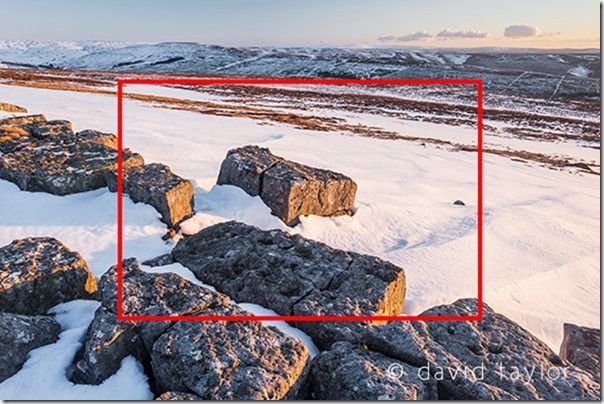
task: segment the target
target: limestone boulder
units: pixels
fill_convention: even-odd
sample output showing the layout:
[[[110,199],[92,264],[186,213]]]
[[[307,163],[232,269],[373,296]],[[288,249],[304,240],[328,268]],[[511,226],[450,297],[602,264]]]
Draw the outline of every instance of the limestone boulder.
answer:
[[[327,315],[340,316],[363,315],[400,315],[403,309],[406,288],[404,269],[378,258],[335,249],[324,244],[278,230],[266,231],[242,223],[226,222],[206,228],[196,234],[180,240],[172,252],[174,259],[191,270],[197,278],[238,301],[251,302],[269,308],[282,315]],[[326,348],[335,341],[344,338],[339,334],[356,333],[352,328],[363,326],[359,324],[335,322],[317,323],[300,322],[297,326],[312,336],[318,346]]]
[[[53,343],[58,339],[61,328],[59,324],[50,316],[29,316],[0,312],[0,383],[18,372],[26,361],[30,352],[34,349]]]
[[[95,298],[97,290],[96,280],[90,272],[84,259],[76,252],[70,250],[61,242],[53,238],[41,237],[32,237],[24,239],[16,240],[0,249],[0,311],[22,314],[45,314],[49,308],[61,303],[77,299],[86,299]]]
[[[273,155],[269,149],[252,146],[246,146],[230,150],[222,164],[217,183],[221,185],[232,185],[240,187],[250,195],[255,196],[259,195],[264,202],[271,210],[272,214],[278,217],[289,226],[295,226],[299,221],[299,217],[308,215],[329,216],[348,215],[352,214],[357,187],[356,183],[345,175],[331,171],[307,166]]]
[[[369,400],[373,401],[382,400],[437,400],[437,381],[429,379],[425,381],[421,379],[420,369],[376,352],[345,342],[338,342],[327,351],[322,352],[313,359],[310,378],[311,398],[318,400]]]
[[[600,356],[601,350],[601,341],[600,343],[601,334],[599,329],[578,326],[573,324],[566,323],[564,326],[564,335],[560,350],[560,356],[564,359],[576,366],[591,373],[596,379],[600,379],[601,360]]]
[[[172,228],[177,227],[179,223],[191,217],[194,213],[194,193],[192,183],[188,180],[182,178],[173,173],[167,165],[155,163],[126,168],[123,172],[123,191],[135,202],[141,202],[153,206],[161,215],[162,221]],[[109,189],[115,192],[117,188],[117,177],[115,171],[106,171],[106,178]]]

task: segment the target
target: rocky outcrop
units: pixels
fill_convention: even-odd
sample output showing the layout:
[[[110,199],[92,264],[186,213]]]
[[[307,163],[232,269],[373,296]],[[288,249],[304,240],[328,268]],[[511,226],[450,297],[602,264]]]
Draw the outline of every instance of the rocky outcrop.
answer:
[[[600,384],[589,374],[563,360],[542,342],[521,327],[504,316],[494,312],[489,306],[485,304],[483,321],[439,322],[412,322],[411,326],[396,322],[380,327],[375,327],[363,337],[368,349],[382,353],[394,359],[413,364],[438,383],[439,399],[483,400],[488,399],[554,400],[567,399],[598,399],[600,395]],[[477,304],[475,299],[461,299],[449,305],[438,306],[421,314],[432,316],[477,314]]]
[[[77,382],[98,384],[117,370],[122,359],[128,355],[133,355],[143,362],[157,392],[173,391],[194,394],[204,399],[278,399],[296,395],[306,373],[309,353],[302,343],[271,327],[266,327],[259,322],[223,322],[149,321],[132,323],[116,321],[116,269],[114,266],[100,280],[102,304],[87,332],[87,336],[70,372],[70,379]],[[123,262],[123,312],[124,316],[159,315],[250,315],[232,304],[227,296],[192,283],[173,273],[155,274],[142,271],[137,261],[130,259]]]
[[[63,302],[78,299],[94,298],[97,289],[96,280],[89,270],[86,263],[78,253],[70,250],[61,242],[53,238],[31,238],[16,240],[0,249],[0,311],[22,314],[43,314],[51,307]]]
[[[420,369],[380,354],[346,342],[337,342],[330,350],[322,352],[313,359],[310,381],[312,399],[320,400],[432,400],[437,399],[437,384],[435,380],[422,380]]]
[[[194,213],[194,202],[193,187],[190,181],[184,179],[174,174],[169,167],[162,164],[155,163],[125,169],[123,173],[123,191],[135,202],[141,202],[153,206],[161,215],[162,221],[172,228],[177,227],[179,223],[191,217]],[[107,171],[107,184],[114,193],[117,188],[117,177],[115,171]]]
[[[106,185],[105,177],[107,172],[115,168],[117,156],[117,151],[102,144],[87,141],[87,138],[81,138],[72,134],[65,133],[43,137],[39,139],[32,136],[20,137],[18,141],[6,142],[0,145],[0,178],[13,182],[22,190],[36,192],[45,192],[57,195],[64,195],[88,191],[100,188]],[[143,165],[144,161],[140,155],[124,150],[123,155],[125,166]]]
[[[8,103],[0,102],[0,111],[12,113],[26,113],[29,111],[25,108],[17,105]]]
[[[566,323],[564,326],[564,335],[560,350],[560,356],[564,359],[578,367],[592,374],[596,379],[600,379],[601,360],[600,355],[601,349],[600,330],[594,328],[582,327],[572,324]]]
[[[0,178],[13,182],[22,190],[36,192],[45,192],[57,195],[65,195],[88,191],[107,186],[115,193],[117,186],[117,139],[115,135],[93,130],[86,130],[73,134],[71,122],[63,120],[47,121],[43,115],[31,115],[0,120]],[[160,164],[151,164],[145,165],[142,156],[126,149],[122,151],[123,165],[123,191],[135,202],[142,202],[153,206],[161,215],[162,221],[173,229],[194,214],[193,186],[191,182],[176,175],[167,166]]]
[[[357,187],[355,182],[344,175],[327,170],[315,168],[296,163],[274,155],[268,149],[255,146],[246,146],[230,150],[222,164],[217,182],[220,185],[233,185],[241,188],[252,196],[259,196],[271,210],[272,214],[278,217],[289,226],[293,226],[299,222],[299,217],[304,215],[335,216],[352,213]]]
[[[298,235],[290,235],[280,230],[266,231],[242,223],[226,222],[209,227],[194,235],[181,240],[173,250],[174,259],[190,269],[199,280],[215,287],[220,291],[239,301],[252,302],[271,309],[282,315],[397,315],[402,312],[406,288],[404,270],[388,262],[373,257],[335,249],[324,244],[306,239]],[[328,347],[340,332],[349,332],[347,324],[338,322],[318,323],[308,323],[300,322],[298,326],[313,337],[316,344],[322,347]]]
[[[53,343],[57,340],[61,329],[60,325],[51,316],[27,316],[8,313],[0,313],[0,383],[18,372],[26,361],[30,351],[39,347]]]

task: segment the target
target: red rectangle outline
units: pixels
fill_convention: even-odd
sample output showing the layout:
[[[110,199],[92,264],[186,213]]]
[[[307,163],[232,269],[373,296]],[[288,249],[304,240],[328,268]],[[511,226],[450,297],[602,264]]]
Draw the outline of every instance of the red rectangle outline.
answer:
[[[274,78],[154,78],[128,78],[117,80],[117,142],[118,146],[117,169],[117,235],[118,239],[117,264],[117,317],[119,321],[276,321],[309,322],[338,321],[346,322],[359,321],[481,321],[483,317],[483,83],[481,79],[306,79]],[[477,232],[477,263],[478,267],[477,286],[477,313],[472,315],[460,315],[427,316],[422,315],[408,316],[404,315],[398,316],[283,316],[279,315],[273,316],[183,316],[179,315],[169,316],[123,316],[123,269],[122,265],[123,255],[123,158],[122,154],[123,144],[123,86],[132,84],[153,85],[267,85],[271,84],[290,85],[369,85],[373,86],[392,85],[475,85],[477,92]]]

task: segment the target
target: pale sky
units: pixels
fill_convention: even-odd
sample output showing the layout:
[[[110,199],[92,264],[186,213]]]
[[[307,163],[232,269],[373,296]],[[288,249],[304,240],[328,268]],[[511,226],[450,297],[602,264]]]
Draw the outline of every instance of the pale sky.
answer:
[[[101,0],[0,0],[0,40],[96,40],[136,42],[188,41],[222,45],[251,46],[365,46],[504,47],[571,48],[599,47],[600,29],[600,4],[598,0]]]

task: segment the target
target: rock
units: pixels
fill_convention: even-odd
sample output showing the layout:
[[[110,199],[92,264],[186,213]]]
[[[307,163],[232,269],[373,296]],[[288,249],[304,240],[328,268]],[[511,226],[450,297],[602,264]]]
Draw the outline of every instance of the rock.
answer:
[[[102,144],[91,142],[73,135],[65,134],[38,139],[31,137],[21,137],[17,141],[0,143],[0,178],[13,182],[22,190],[36,192],[46,192],[57,195],[64,195],[89,191],[106,186],[105,173],[116,168],[117,151]],[[144,163],[142,157],[128,150],[124,150],[123,155],[125,167],[140,165]]]
[[[87,129],[88,130],[81,131],[76,134],[76,137],[81,140],[83,140],[90,143],[94,143],[102,145],[114,150],[117,150],[117,138],[114,134],[101,132],[99,131]]]
[[[560,349],[560,355],[563,359],[584,370],[592,374],[596,379],[600,379],[601,360],[600,355],[601,349],[600,334],[600,330],[586,327],[582,327],[572,324],[566,323],[564,326],[564,337]]]
[[[24,125],[23,128],[27,130],[33,138],[42,139],[52,136],[63,135],[73,135],[73,132],[71,122],[64,120],[50,120],[52,121],[41,122]]]
[[[268,149],[255,146],[246,146],[230,150],[222,164],[217,183],[221,185],[234,185],[240,187],[253,197],[259,195],[271,210],[272,214],[278,217],[289,226],[293,226],[299,222],[299,217],[304,215],[335,216],[352,213],[357,187],[356,183],[344,175],[330,171],[311,167],[296,163],[274,155]]]
[[[42,237],[38,238],[31,237],[26,239],[16,240],[0,249],[0,310],[20,314],[42,314],[55,305],[72,300],[94,298],[97,290],[96,280],[89,270],[86,263],[78,253],[70,250],[61,242],[53,238]]]
[[[8,143],[20,139],[18,138],[29,136],[29,132],[21,127],[17,126],[0,126],[0,154],[6,146],[5,143],[9,145],[13,143]]]
[[[84,344],[77,354],[73,364],[68,368],[67,376],[73,383],[98,385],[119,370],[122,360],[130,354],[143,363],[149,359],[137,332],[135,322],[117,321],[117,316],[102,305],[95,313],[95,317],[90,325],[84,338]]]
[[[153,163],[124,170],[123,177],[123,191],[135,202],[141,202],[151,205],[161,214],[163,222],[172,227],[176,227],[181,222],[191,217],[194,213],[193,187],[191,182],[176,175],[166,165]],[[117,177],[115,171],[107,171],[107,184],[114,193],[117,189]]]
[[[457,200],[453,202],[454,205],[461,206],[465,206],[465,203],[461,200]]]
[[[405,277],[403,269],[377,258],[335,249],[321,243],[305,239],[298,235],[290,235],[280,230],[266,231],[242,223],[226,222],[206,228],[196,234],[179,241],[172,253],[174,259],[188,268],[203,282],[213,286],[238,301],[252,302],[271,309],[282,315],[397,315],[402,312],[405,293]],[[309,334],[319,347],[326,348],[333,342],[345,338],[341,334],[352,333],[351,328],[358,325],[338,322],[314,323],[301,322],[296,325]]]
[[[437,385],[435,380],[421,381],[420,376],[420,369],[390,358],[379,353],[370,351],[346,342],[337,342],[330,350],[322,352],[313,359],[310,378],[311,396],[313,400],[369,400],[373,401],[382,400],[437,400]]]
[[[202,401],[201,397],[193,394],[181,392],[167,391],[169,392],[165,392],[156,398],[156,400],[161,400],[165,401],[168,400],[173,401],[171,400],[182,401]]]
[[[143,362],[152,378],[151,382],[157,392],[170,391],[196,395],[204,399],[229,399],[280,398],[296,396],[306,374],[309,354],[302,342],[292,338],[273,328],[264,326],[261,322],[187,321],[146,321],[133,323],[133,329],[128,322],[115,322],[117,267],[112,267],[101,279],[102,306],[97,312],[73,367],[82,371],[73,371],[78,382],[98,383],[116,371],[125,355],[133,355]],[[142,271],[135,259],[123,261],[123,312],[124,316],[160,315],[250,315],[232,304],[227,296],[192,283],[173,273],[154,274]]]
[[[18,372],[26,361],[30,351],[39,347],[53,343],[58,339],[61,328],[54,318],[49,316],[28,316],[6,313],[0,313],[0,383]]]
[[[439,382],[439,399],[481,400],[488,399],[515,399],[528,400],[543,399],[547,400],[574,399],[586,400],[599,398],[599,384],[590,374],[565,362],[541,341],[504,316],[494,312],[488,305],[484,305],[484,316],[482,321],[439,322],[413,322],[413,335],[396,340],[409,330],[400,323],[391,323],[382,327],[393,329],[374,336],[370,349],[402,361],[413,357],[415,365]],[[477,314],[477,304],[475,299],[461,299],[450,305],[438,306],[421,314],[432,316]],[[418,354],[419,346],[425,355],[426,364],[422,365],[423,360]],[[382,347],[378,340],[388,337],[388,342]],[[405,344],[411,341],[410,348]]]
[[[159,337],[153,346],[152,357],[153,372],[160,389],[183,391],[190,391],[206,400],[277,400],[289,397],[296,397],[306,371],[308,352],[301,342],[286,335],[276,328],[265,327],[259,322],[215,322],[178,322]],[[222,315],[247,315],[244,311],[232,306],[223,308],[215,313]]]
[[[37,115],[32,115],[13,117],[5,118],[0,120],[0,126],[20,126],[30,124],[38,123],[42,123],[46,122],[45,116],[41,114],[35,114]]]
[[[7,103],[0,103],[0,111],[12,113],[27,113],[28,111],[26,108],[18,106],[13,104]]]
[[[149,260],[142,262],[142,264],[148,266],[153,267],[157,267],[169,265],[175,262],[174,261],[172,254],[163,254],[165,255],[158,256]]]

